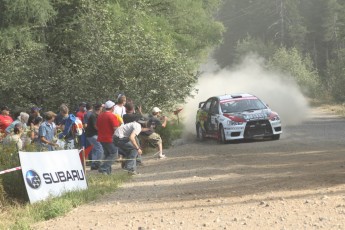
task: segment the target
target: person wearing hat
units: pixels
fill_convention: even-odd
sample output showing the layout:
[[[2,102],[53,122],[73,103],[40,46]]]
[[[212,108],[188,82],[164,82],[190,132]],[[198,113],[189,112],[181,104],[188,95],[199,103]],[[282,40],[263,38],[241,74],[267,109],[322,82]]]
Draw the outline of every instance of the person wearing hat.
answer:
[[[45,121],[41,124],[39,128],[38,137],[40,144],[41,150],[43,150],[54,151],[57,146],[58,148],[58,146],[53,140],[55,133],[55,127],[54,120],[57,115],[53,112],[51,111],[49,111],[44,114],[45,116]]]
[[[103,113],[99,114],[97,118],[96,125],[98,132],[98,136],[97,141],[101,143],[103,150],[104,155],[103,158],[103,163],[99,167],[98,172],[105,174],[111,174],[111,167],[117,157],[118,153],[118,149],[113,142],[113,135],[116,128],[120,126],[120,123],[116,116],[113,115],[115,103],[109,100],[104,105],[105,110]]]
[[[157,107],[152,108],[152,113],[149,117],[148,126],[149,130],[141,133],[141,136],[144,142],[148,142],[151,145],[157,147],[157,148],[159,152],[159,156],[158,154],[159,159],[163,159],[167,157],[163,154],[162,140],[161,137],[156,131],[156,129],[163,128],[165,128],[167,124],[168,118],[164,116],[160,116],[161,110]]]
[[[1,109],[0,120],[0,141],[2,137],[6,136],[6,132],[5,131],[6,129],[13,121],[12,117],[8,114],[10,114],[10,110],[7,106],[3,106]]]

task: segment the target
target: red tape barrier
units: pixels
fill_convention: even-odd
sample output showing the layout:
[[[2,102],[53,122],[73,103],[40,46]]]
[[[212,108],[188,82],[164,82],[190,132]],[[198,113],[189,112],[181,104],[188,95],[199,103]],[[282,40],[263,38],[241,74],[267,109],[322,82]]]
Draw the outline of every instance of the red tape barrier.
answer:
[[[5,170],[1,171],[0,170],[0,175],[3,174],[4,174],[15,171],[23,169],[20,167],[21,166],[17,167]]]

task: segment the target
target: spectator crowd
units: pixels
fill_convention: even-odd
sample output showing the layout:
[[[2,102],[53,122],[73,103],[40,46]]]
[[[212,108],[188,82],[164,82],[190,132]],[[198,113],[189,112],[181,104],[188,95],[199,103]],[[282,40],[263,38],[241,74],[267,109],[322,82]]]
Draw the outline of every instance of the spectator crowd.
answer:
[[[42,109],[38,107],[32,107],[29,113],[23,111],[12,115],[11,110],[8,106],[1,106],[0,123],[0,141],[4,148],[14,146],[19,151],[24,151],[30,148],[39,151],[52,151],[66,149],[79,149],[83,148],[90,149],[90,153],[88,159],[91,169],[107,175],[111,174],[113,165],[115,161],[121,162],[122,168],[132,175],[137,175],[137,164],[143,164],[141,156],[142,152],[142,145],[148,145],[157,148],[157,155],[159,159],[164,159],[163,149],[161,136],[157,132],[158,129],[166,127],[168,121],[167,117],[161,115],[161,111],[158,107],[154,107],[149,115],[142,113],[141,106],[136,107],[132,101],[127,99],[125,95],[119,94],[114,102],[109,100],[104,103],[91,103],[81,102],[77,110],[73,114],[67,104],[61,104],[57,113],[50,111],[42,112]]]

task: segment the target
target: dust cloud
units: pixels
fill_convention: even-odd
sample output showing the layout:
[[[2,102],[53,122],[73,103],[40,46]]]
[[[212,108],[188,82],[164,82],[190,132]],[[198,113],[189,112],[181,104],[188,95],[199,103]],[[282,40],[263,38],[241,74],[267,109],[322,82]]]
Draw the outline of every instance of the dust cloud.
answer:
[[[186,124],[185,137],[195,134],[195,118],[199,102],[206,101],[209,97],[219,95],[239,93],[249,93],[257,96],[267,104],[271,109],[279,114],[281,118],[283,126],[296,125],[302,122],[307,116],[309,112],[308,102],[307,101],[292,78],[277,72],[270,72],[264,69],[263,59],[254,55],[250,55],[245,58],[242,63],[230,69],[224,69],[220,70],[216,63],[212,60],[201,67],[202,74],[199,79],[196,87],[197,91],[193,98],[190,98],[184,106],[181,115]]]

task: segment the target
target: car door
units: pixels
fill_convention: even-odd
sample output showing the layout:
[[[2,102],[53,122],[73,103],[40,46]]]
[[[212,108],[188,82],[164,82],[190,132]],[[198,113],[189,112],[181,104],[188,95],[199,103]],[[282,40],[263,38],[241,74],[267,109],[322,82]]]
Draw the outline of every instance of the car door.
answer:
[[[207,100],[204,104],[202,108],[203,112],[204,114],[205,112],[205,118],[204,123],[203,125],[206,132],[210,132],[211,130],[211,125],[209,113],[210,113],[210,109],[212,101],[212,98],[211,98]]]
[[[211,103],[209,112],[210,130],[212,132],[216,132],[218,131],[219,115],[219,100],[217,98],[213,98]]]

